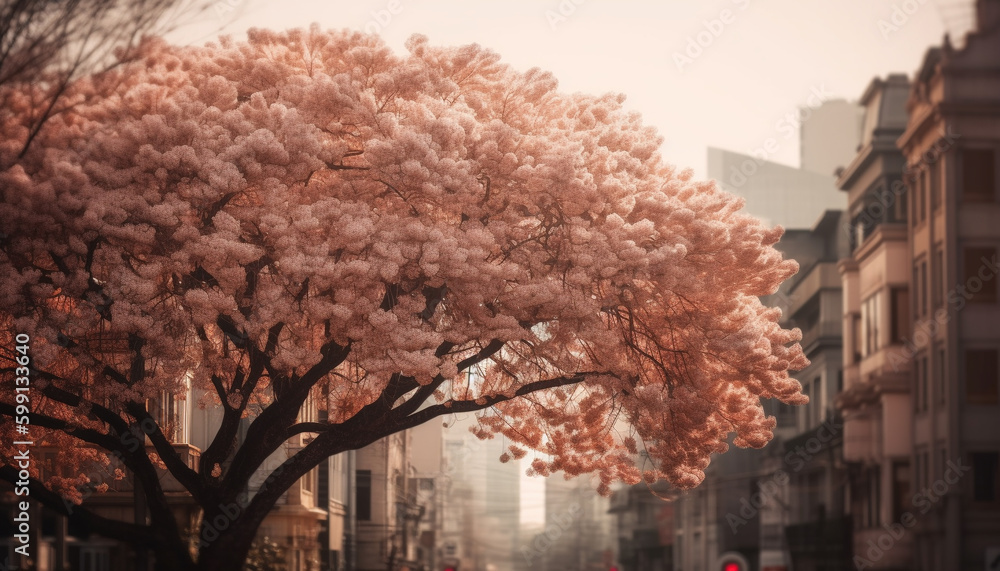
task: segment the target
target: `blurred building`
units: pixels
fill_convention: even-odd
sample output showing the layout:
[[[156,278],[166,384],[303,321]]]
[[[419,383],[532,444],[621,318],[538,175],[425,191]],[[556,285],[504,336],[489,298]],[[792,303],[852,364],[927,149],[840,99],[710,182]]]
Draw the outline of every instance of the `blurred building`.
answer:
[[[327,518],[321,523],[320,536],[320,564],[319,571],[341,571],[353,568],[355,525],[352,496],[355,467],[356,451],[348,451],[329,458],[318,466],[318,481],[317,506],[327,511]],[[319,415],[321,421],[327,421],[327,411],[320,410]]]
[[[675,509],[673,563],[676,569],[713,569],[723,554],[738,554],[755,568],[782,571],[793,569],[840,569],[850,560],[850,522],[845,512],[846,472],[841,455],[842,441],[834,402],[842,383],[841,282],[836,263],[849,252],[849,235],[844,231],[846,199],[837,189],[835,172],[857,153],[863,110],[856,104],[835,99],[801,111],[800,141],[802,169],[769,162],[760,157],[709,148],[709,174],[725,189],[746,199],[745,212],[787,229],[777,247],[788,258],[798,260],[801,269],[774,294],[761,299],[767,305],[782,308],[782,324],[802,329],[802,346],[812,364],[795,374],[811,404],[795,408],[775,401],[764,402],[765,412],[778,420],[774,439],[762,450],[731,449],[713,458],[701,487],[679,495]]]
[[[762,568],[784,569],[838,570],[850,564],[850,524],[845,505],[847,481],[842,455],[842,428],[833,403],[842,385],[842,294],[837,262],[849,252],[849,234],[845,232],[846,216],[843,211],[826,211],[811,230],[788,230],[776,247],[788,258],[796,259],[800,265],[799,273],[783,283],[777,293],[764,299],[764,303],[782,308],[782,324],[788,328],[799,328],[802,333],[801,346],[811,365],[791,375],[802,384],[804,394],[810,398],[809,404],[793,407],[771,400],[767,411],[779,420],[774,441],[762,450],[761,475],[754,483],[752,493],[741,501],[740,512],[759,510],[760,530],[760,560]]]
[[[841,174],[837,184],[848,194],[850,222],[845,229],[851,239],[851,253],[838,264],[843,283],[844,383],[836,404],[844,417],[844,458],[850,467],[850,510],[853,520],[853,553],[864,554],[885,531],[882,526],[897,520],[906,509],[911,493],[910,453],[912,448],[910,386],[911,359],[902,358],[910,331],[910,267],[907,243],[907,194],[902,183],[903,158],[895,143],[906,127],[905,101],[910,88],[906,76],[892,75],[885,80],[873,79],[860,101],[866,109],[865,130],[859,153]],[[874,569],[905,569],[912,565],[912,534],[894,539],[893,548],[870,560]]]
[[[910,364],[910,483],[907,521],[897,519],[913,537],[915,570],[1000,568],[1000,411],[1000,319],[998,254],[1000,250],[1000,169],[1000,0],[976,1],[977,27],[966,36],[963,48],[954,49],[946,37],[943,47],[928,51],[910,89],[906,105],[909,121],[897,142],[904,157],[910,203],[906,258],[912,311],[903,359]]]
[[[545,529],[533,538],[529,546],[526,542],[527,555],[522,551],[522,558],[530,561],[530,569],[544,571],[608,571],[615,558],[614,537],[612,531],[613,516],[609,514],[609,499],[596,493],[597,482],[593,479],[581,476],[567,480],[562,473],[556,473],[545,479]]]
[[[855,154],[860,136],[861,112],[857,104],[841,100],[828,100],[816,106],[801,109],[798,117],[801,165],[797,168],[766,160],[779,148],[782,141],[777,135],[763,142],[760,148],[752,154],[745,154],[709,147],[707,156],[708,176],[718,182],[722,188],[745,199],[744,212],[759,218],[771,225],[780,225],[787,229],[811,229],[821,215],[828,210],[843,210],[846,206],[845,198],[835,185],[835,169],[846,164]]]
[[[674,568],[680,570],[696,569],[711,570],[721,554],[738,550],[747,560],[756,561],[760,556],[760,521],[758,510],[740,512],[743,500],[749,502],[755,491],[755,484],[761,475],[762,451],[731,446],[727,453],[713,456],[712,463],[706,470],[706,478],[699,487],[680,493],[675,501],[675,537],[672,550]],[[627,556],[623,545],[621,557]]]
[[[833,404],[841,384],[841,284],[836,262],[848,251],[848,237],[843,228],[846,218],[842,211],[825,211],[811,230],[788,230],[776,247],[801,265],[799,273],[784,282],[776,293],[761,299],[766,305],[782,308],[782,325],[802,330],[801,345],[811,364],[804,370],[793,372],[811,403],[795,407],[772,400],[764,401],[765,413],[777,419],[774,439],[760,450],[732,447],[725,453],[714,457],[701,487],[680,494],[676,503],[674,563],[677,569],[712,569],[723,554],[738,554],[755,568],[782,571],[793,569],[839,570],[850,564],[851,545],[850,524],[845,505],[847,481],[842,455],[842,433]]]
[[[356,452],[355,491],[356,543],[356,571],[379,571],[416,568],[414,535],[416,527],[413,523],[421,517],[420,508],[409,491],[409,459],[411,434],[407,430],[383,438]]]
[[[613,546],[617,552],[610,560],[630,571],[672,571],[681,567],[675,567],[674,551],[677,538],[675,527],[676,492],[663,482],[651,486],[644,483],[620,487],[613,492],[609,504],[609,512],[615,518],[611,529],[617,545]],[[604,567],[593,567],[593,569],[611,569],[612,565],[605,558]]]
[[[839,168],[845,166],[853,157],[862,133],[863,109],[856,103],[841,99],[830,99],[815,107],[800,110],[803,119],[800,128],[800,169],[830,177]]]
[[[843,195],[836,190],[833,173],[821,174],[765,160],[758,157],[710,147],[708,151],[708,177],[717,181],[722,188],[745,199],[746,203],[743,212],[758,218],[771,226],[780,225],[787,229],[810,229],[825,210],[843,210],[846,205]]]
[[[498,459],[505,449],[502,438],[483,441],[474,436],[468,429],[478,422],[473,414],[463,414],[448,418],[449,425],[444,434],[444,452],[445,476],[441,539],[439,543],[440,559],[443,565],[454,565],[464,571],[514,571],[521,568],[520,507],[520,464],[516,459],[504,464]]]
[[[442,568],[440,561],[439,544],[444,514],[443,507],[447,499],[444,490],[445,483],[443,426],[440,420],[436,419],[408,430],[412,435],[411,474],[409,486],[411,499],[418,507],[419,518],[414,523],[416,543],[414,547],[414,557],[418,564],[416,569],[437,570]]]

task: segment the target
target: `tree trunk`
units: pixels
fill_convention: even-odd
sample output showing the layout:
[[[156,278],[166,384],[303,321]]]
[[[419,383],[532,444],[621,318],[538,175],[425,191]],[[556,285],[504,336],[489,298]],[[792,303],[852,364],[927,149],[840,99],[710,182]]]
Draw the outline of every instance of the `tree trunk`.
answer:
[[[133,478],[133,520],[136,525],[141,527],[147,525],[147,518],[146,499],[142,484],[138,478]],[[149,553],[145,546],[135,546],[135,567],[136,571],[150,571],[149,560]]]
[[[192,568],[192,563],[190,557],[185,553],[179,554],[164,550],[156,550],[153,552],[154,566],[155,571],[190,571]]]
[[[203,520],[199,548],[198,560],[195,568],[200,571],[242,571],[258,529],[259,523],[244,519],[237,518],[233,520],[216,519],[221,513],[211,518]],[[219,529],[217,534],[204,532],[213,521],[222,522],[227,521],[224,529]]]

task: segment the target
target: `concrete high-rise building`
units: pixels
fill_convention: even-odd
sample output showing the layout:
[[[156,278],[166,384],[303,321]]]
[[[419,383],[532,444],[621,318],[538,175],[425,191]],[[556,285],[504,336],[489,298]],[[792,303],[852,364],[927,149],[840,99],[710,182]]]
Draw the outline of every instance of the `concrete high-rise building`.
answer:
[[[825,175],[776,163],[752,156],[711,147],[708,150],[708,176],[718,182],[722,188],[743,198],[746,202],[743,212],[754,216],[771,225],[780,225],[787,229],[810,229],[826,210],[843,210],[846,206],[846,199],[836,188],[834,174]]]
[[[800,109],[800,169],[832,177],[837,169],[846,166],[855,156],[862,131],[863,109],[856,103],[842,99],[826,100],[820,106]]]
[[[516,459],[502,464],[499,459],[504,447],[502,438],[481,441],[468,430],[478,422],[472,413],[448,417],[449,426],[444,434],[445,494],[440,545],[442,562],[454,564],[461,569],[500,571],[516,571],[521,560],[520,515],[520,464]]]
[[[717,181],[726,190],[744,198],[747,202],[744,211],[773,225],[779,224],[788,229],[810,230],[826,210],[844,210],[846,201],[835,185],[835,170],[847,164],[856,152],[861,132],[861,110],[857,104],[841,100],[829,100],[815,107],[803,108],[798,116],[801,168],[792,167],[767,160],[769,154],[773,154],[780,144],[776,137],[764,142],[758,152],[750,155],[709,147],[708,152],[708,176]]]

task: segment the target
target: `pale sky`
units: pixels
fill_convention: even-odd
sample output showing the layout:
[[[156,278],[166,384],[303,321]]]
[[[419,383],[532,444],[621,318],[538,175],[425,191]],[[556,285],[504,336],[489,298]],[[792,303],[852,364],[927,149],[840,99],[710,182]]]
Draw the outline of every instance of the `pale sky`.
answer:
[[[553,72],[565,92],[626,93],[626,106],[637,111],[666,138],[662,150],[665,160],[705,176],[707,146],[749,153],[777,134],[775,123],[804,104],[813,92],[828,98],[858,99],[873,77],[899,72],[913,76],[927,48],[938,44],[947,30],[957,45],[971,23],[972,0],[664,0],[658,1],[558,0],[219,0],[195,22],[170,36],[174,42],[202,44],[223,32],[241,40],[249,27],[280,29],[306,27],[315,22],[326,28],[349,28],[379,32],[393,49],[404,54],[404,41],[414,33],[425,34],[434,45],[479,44],[494,50],[519,70],[537,67]],[[522,522],[542,522],[542,481],[533,478],[522,487]],[[798,141],[778,136],[779,148],[768,159],[798,167]]]

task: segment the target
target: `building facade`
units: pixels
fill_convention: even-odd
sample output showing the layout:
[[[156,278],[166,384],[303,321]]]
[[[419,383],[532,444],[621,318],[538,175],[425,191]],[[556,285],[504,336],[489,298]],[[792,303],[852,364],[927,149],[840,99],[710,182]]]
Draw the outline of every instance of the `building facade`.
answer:
[[[356,571],[377,571],[394,570],[415,567],[413,555],[415,550],[414,523],[418,514],[418,509],[409,492],[409,458],[410,435],[406,430],[383,438],[358,451],[356,455],[355,490],[356,544]]]
[[[745,211],[787,230],[776,246],[788,258],[798,260],[801,269],[773,295],[761,298],[765,304],[782,309],[782,325],[801,329],[803,336],[801,343],[811,365],[795,373],[811,403],[796,408],[774,401],[764,402],[765,412],[777,419],[774,439],[760,451],[734,448],[714,459],[700,488],[681,494],[676,503],[673,563],[676,569],[712,569],[723,556],[733,554],[751,563],[753,569],[839,569],[849,558],[850,521],[845,512],[846,472],[842,457],[842,436],[834,403],[842,382],[841,282],[836,262],[849,251],[849,236],[844,232],[846,199],[837,189],[833,166],[848,163],[858,147],[862,110],[857,104],[836,100],[802,111],[800,136],[803,168],[796,169],[753,156],[709,149],[709,175],[727,189],[747,199]]]
[[[913,82],[906,104],[909,122],[897,142],[905,161],[910,203],[907,242],[912,315],[908,349],[912,448],[909,452],[913,495],[911,502],[914,568],[921,570],[966,570],[990,568],[1000,556],[1000,433],[997,422],[1000,411],[1000,318],[998,253],[1000,249],[1000,66],[1000,0],[976,1],[977,28],[967,35],[962,49],[956,49],[946,40],[941,48],[929,50]]]
[[[910,84],[904,75],[891,75],[885,80],[873,80],[860,100],[865,109],[865,129],[859,153],[840,174],[837,185],[848,194],[849,221],[844,230],[850,239],[850,253],[838,265],[843,285],[844,370],[842,388],[836,402],[844,420],[844,458],[849,468],[850,511],[853,524],[853,553],[864,555],[886,530],[882,527],[900,517],[910,493],[911,408],[910,382],[911,360],[904,357],[910,325],[909,257],[907,253],[907,195],[902,180],[904,163],[895,143],[907,125],[904,104]],[[905,569],[912,564],[912,535],[894,540],[893,549],[876,554],[875,549],[868,560],[875,569]]]
[[[793,373],[811,402],[796,408],[770,400],[768,413],[776,417],[778,423],[774,441],[762,450],[761,475],[754,483],[752,491],[741,503],[740,512],[758,510],[761,568],[786,569],[837,570],[850,563],[850,520],[846,514],[845,497],[847,491],[840,419],[833,404],[842,382],[842,295],[837,263],[848,251],[849,239],[843,228],[846,218],[845,211],[826,211],[811,230],[789,230],[777,246],[787,258],[795,258],[800,264],[799,274],[784,283],[776,294],[765,299],[765,303],[782,308],[782,325],[800,329],[802,336],[800,343],[811,364]]]
[[[594,478],[578,477],[566,479],[562,472],[547,476],[545,483],[545,529],[533,539],[529,549],[522,549],[522,557],[528,565],[523,568],[544,571],[607,571],[615,560],[615,549],[612,530],[612,517],[609,513],[609,499],[596,493],[597,483]]]

